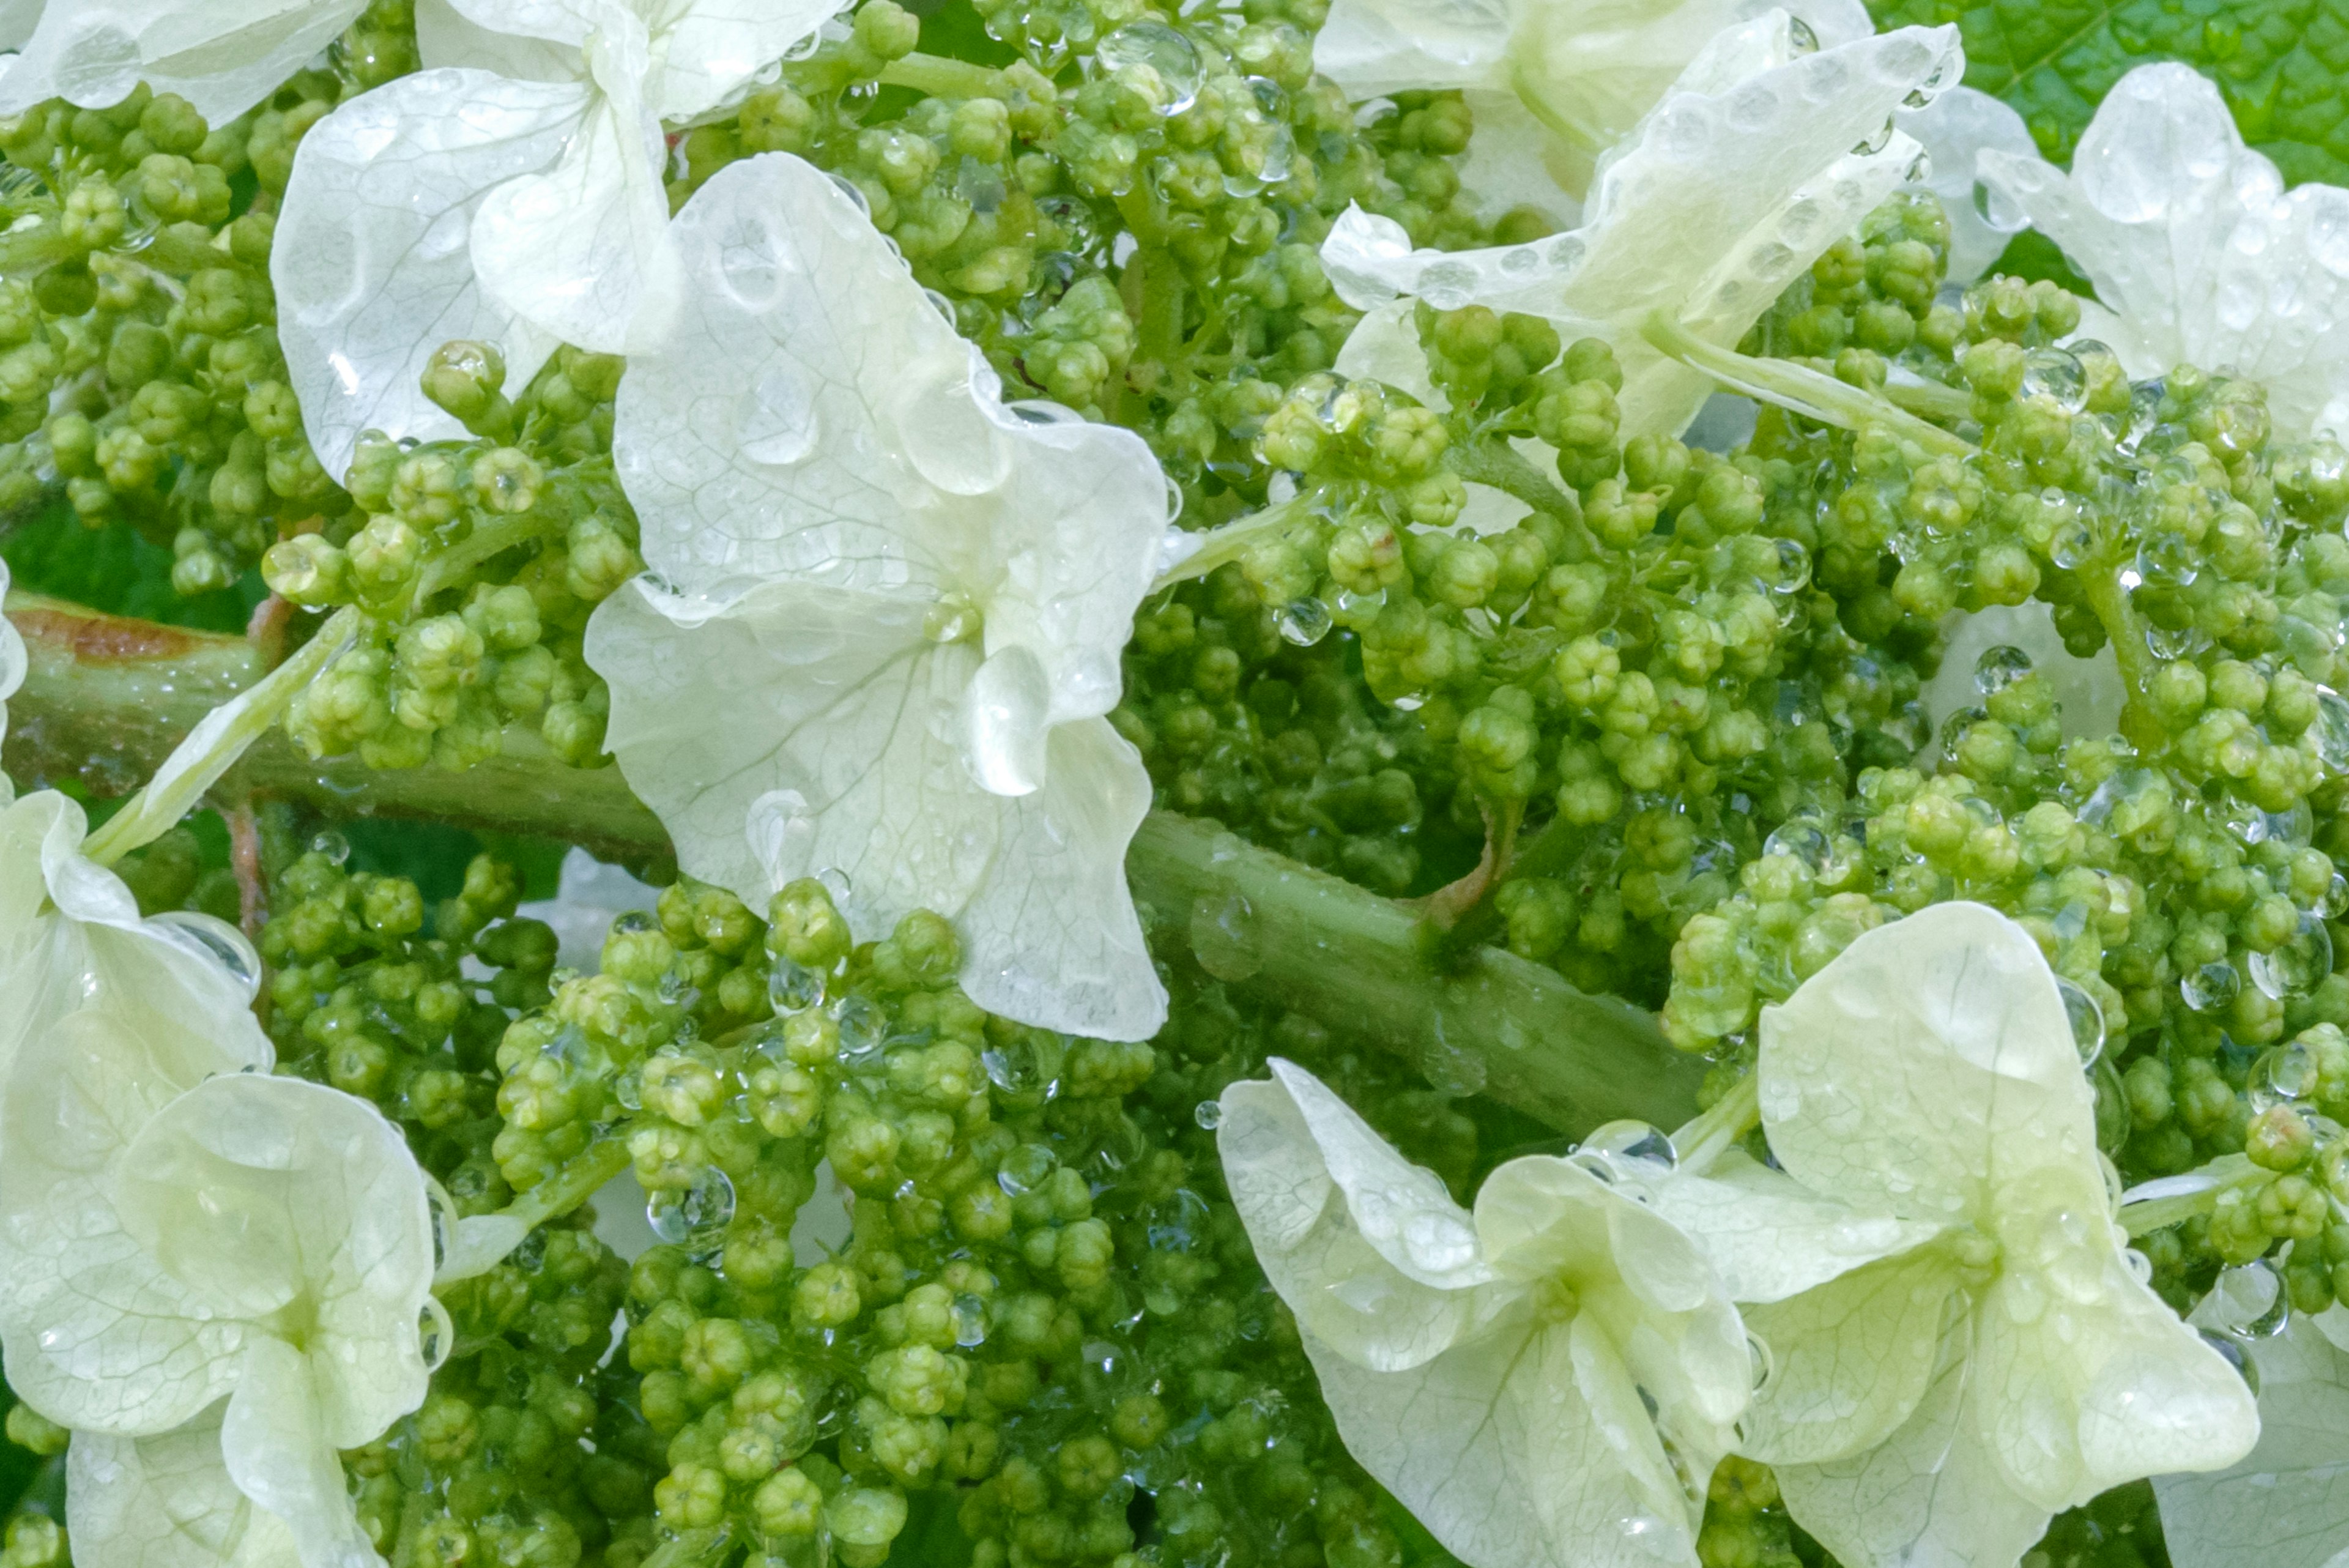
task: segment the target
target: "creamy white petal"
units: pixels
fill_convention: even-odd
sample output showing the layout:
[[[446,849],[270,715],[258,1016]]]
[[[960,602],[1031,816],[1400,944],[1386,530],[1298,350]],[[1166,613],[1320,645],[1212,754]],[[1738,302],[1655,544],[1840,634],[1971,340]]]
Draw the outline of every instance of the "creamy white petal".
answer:
[[[661,30],[666,42],[662,67],[646,95],[660,119],[670,121],[688,120],[719,106],[771,63],[781,58],[848,5],[849,0],[689,0]]]
[[[365,8],[364,0],[52,0],[16,60],[0,78],[0,114],[16,114],[50,97],[62,97],[81,107],[100,108],[119,103],[142,80],[157,93],[173,92],[188,99],[211,125],[223,125],[264,99],[334,40]]]
[[[419,57],[424,68],[471,67],[522,80],[574,83],[584,80],[587,73],[580,47],[584,35],[568,42],[515,33],[483,25],[457,8],[450,0],[416,0],[415,17]]]
[[[1507,86],[1507,57],[1518,7],[1504,0],[1332,0],[1326,22],[1315,40],[1314,67],[1358,100],[1398,91]]]
[[[2166,1542],[2174,1568],[2236,1568],[2248,1562],[2268,1568],[2330,1568],[2349,1547],[2349,1359],[2311,1317],[2296,1316],[2282,1334],[2260,1342],[2251,1349],[2261,1382],[2259,1444],[2237,1464],[2219,1473],[2161,1475],[2155,1479]]]
[[[79,1429],[146,1436],[176,1428],[227,1392],[233,1380],[245,1326],[211,1314],[191,1287],[166,1272],[128,1228],[117,1202],[116,1181],[139,1131],[178,1096],[210,1074],[267,1066],[268,1048],[191,1024],[190,1016],[118,1005],[76,1012],[29,1039],[9,1072],[0,1118],[0,1330],[11,1386],[50,1418]]]
[[[2217,87],[2187,66],[2165,63],[2134,69],[2111,89],[2081,140],[2070,175],[2033,158],[1983,153],[1982,177],[2061,246],[2112,313],[2099,326],[2133,376],[2160,375],[2180,361],[2244,374],[2265,384],[2280,431],[2294,439],[2311,431],[2349,431],[2349,344],[2325,327],[2349,308],[2349,192],[2319,183],[2285,192],[2274,165],[2246,147]]]
[[[289,1078],[235,1074],[208,1080],[176,1098],[148,1121],[124,1155],[113,1186],[126,1228],[169,1272],[222,1316],[256,1319],[250,1345],[290,1320],[305,1325],[308,1387],[316,1421],[334,1449],[367,1442],[422,1398],[426,1378],[416,1327],[433,1274],[431,1229],[424,1179],[400,1134],[369,1104],[326,1086]]]
[[[1744,1304],[1782,1301],[1878,1259],[1909,1251],[1940,1233],[1933,1223],[1901,1220],[1880,1209],[1861,1209],[1817,1194],[1733,1149],[1714,1160],[1704,1175],[1625,1173],[1624,1183],[1695,1243],[1722,1279],[1731,1299]]]
[[[226,1469],[242,1493],[283,1521],[295,1542],[303,1568],[381,1568],[381,1561],[358,1521],[327,1417],[328,1398],[317,1358],[305,1356],[282,1339],[256,1334],[248,1351],[220,1434]]]
[[[2093,1101],[2054,975],[2032,938],[2012,920],[1981,904],[1940,904],[1864,934],[1783,1004],[1764,1011],[1758,1070],[1761,1113],[1772,1150],[1789,1174],[1815,1190],[1847,1195],[1909,1218],[1954,1222],[1986,1220],[2013,1199],[2035,1213],[2064,1209],[2102,1216],[2108,1201],[2097,1161]]]
[[[1985,150],[2023,158],[2036,157],[2036,145],[2019,113],[2003,100],[1962,85],[1945,91],[1923,108],[1899,109],[1895,123],[1920,145],[1932,162],[1923,184],[1940,201],[1949,220],[1951,237],[1947,281],[1961,286],[1972,284],[2003,252],[2014,234],[2028,226],[2027,217],[1983,186],[1977,173],[1977,156]]]
[[[471,240],[475,217],[485,198],[506,182],[554,167],[578,133],[594,95],[585,85],[506,80],[481,71],[442,69],[405,77],[344,104],[307,132],[297,152],[272,253],[272,275],[280,310],[279,335],[312,446],[329,474],[345,473],[360,433],[374,429],[400,439],[462,439],[462,426],[424,398],[418,381],[434,349],[452,338],[485,339],[502,346],[512,390],[528,384],[554,344],[492,300],[476,281]]]
[[[1533,208],[1560,228],[1579,223],[1582,205],[1575,193],[1587,185],[1588,165],[1563,149],[1557,138],[1514,91],[1473,88],[1465,96],[1475,126],[1471,143],[1456,165],[1463,196],[1478,213],[1495,216],[1520,207]]]
[[[300,1561],[293,1535],[283,1522],[240,1493],[227,1472],[221,1438],[225,1400],[168,1433],[144,1438],[118,1438],[93,1431],[76,1432],[68,1453],[67,1525],[81,1568],[298,1568]]]
[[[2013,1568],[2045,1531],[2051,1514],[2009,1487],[1971,1430],[1973,1393],[1962,1357],[1941,1367],[1912,1417],[1882,1445],[1851,1460],[1824,1465],[1781,1465],[1775,1469],[1782,1494],[1792,1517],[1848,1568]]]
[[[1405,1160],[1326,1086],[1294,1064],[1275,1058],[1272,1080],[1238,1082],[1225,1090],[1217,1138],[1232,1198],[1270,1281],[1307,1329],[1333,1354],[1368,1368],[1386,1372],[1422,1366],[1491,1322],[1516,1291],[1495,1286],[1469,1216],[1432,1173]]]
[[[561,867],[556,898],[523,903],[516,910],[517,918],[541,920],[555,931],[559,945],[558,963],[588,973],[595,972],[611,923],[621,915],[634,911],[650,911],[656,908],[660,889],[644,883],[625,868],[598,861],[585,850],[574,846],[566,851]]]
[[[1955,1262],[1943,1248],[1930,1244],[1864,1266],[1785,1301],[1745,1307],[1744,1324],[1766,1347],[1772,1369],[1746,1419],[1742,1452],[1775,1465],[1848,1459],[1889,1438],[1917,1411],[1941,1355],[1945,1331],[1959,1324],[1965,1308]]]
[[[1909,96],[1953,83],[1961,65],[1955,29],[1910,28],[1790,59],[1785,16],[1775,13],[1734,36],[1716,39],[1690,68],[1711,90],[1677,88],[1601,162],[1580,229],[1526,244],[1461,253],[1413,252],[1395,224],[1350,210],[1338,221],[1322,254],[1340,292],[1360,307],[1404,292],[1447,310],[1474,303],[1547,317],[1568,337],[1599,336],[1612,344],[1626,376],[1619,400],[1625,435],[1683,430],[1710,393],[1711,381],[1649,347],[1640,329],[1651,312],[1663,309],[1704,339],[1732,347],[1786,286],[1895,186],[1918,149],[1896,132],[1873,154],[1854,153]],[[1742,63],[1743,79],[1716,81]]]

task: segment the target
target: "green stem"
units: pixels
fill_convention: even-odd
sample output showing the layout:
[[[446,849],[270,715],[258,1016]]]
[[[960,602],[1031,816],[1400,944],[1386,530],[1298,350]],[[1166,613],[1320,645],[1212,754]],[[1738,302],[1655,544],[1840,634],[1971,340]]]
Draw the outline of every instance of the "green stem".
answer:
[[[883,85],[907,88],[931,97],[965,99],[1002,98],[1009,90],[1001,72],[975,64],[916,52],[885,66],[878,78]]]
[[[1504,441],[1493,440],[1449,449],[1444,455],[1444,463],[1464,480],[1498,489],[1537,510],[1562,519],[1580,522],[1581,506]]]
[[[2222,1155],[2189,1175],[2209,1179],[2209,1184],[2186,1193],[2125,1202],[2119,1211],[2120,1223],[2134,1239],[2209,1212],[2226,1191],[2256,1189],[2276,1180],[2279,1174],[2256,1166],[2243,1154]]]
[[[420,572],[411,603],[419,614],[436,593],[470,576],[475,567],[504,550],[535,538],[549,530],[549,519],[528,513],[478,525],[467,538],[432,559]]]
[[[537,1186],[520,1195],[502,1212],[533,1229],[576,1209],[626,1169],[631,1162],[625,1137],[616,1132],[596,1141]]]
[[[1788,361],[1751,358],[1704,341],[1661,309],[1651,314],[1642,327],[1642,336],[1658,350],[1734,389],[1820,422],[1857,431],[1869,424],[1881,425],[1931,452],[1955,456],[1971,455],[1975,446],[1866,390]]]
[[[1750,1070],[1720,1101],[1673,1133],[1671,1138],[1680,1168],[1692,1175],[1702,1175],[1725,1152],[1760,1124],[1757,1074]]]
[[[1888,383],[1882,389],[1882,395],[1898,407],[1930,419],[1958,422],[1973,417],[1971,394],[1959,389],[1932,383]]]
[[[1195,551],[1163,572],[1152,587],[1154,593],[1182,583],[1205,577],[1221,566],[1243,557],[1256,545],[1277,535],[1309,512],[1310,492],[1300,492],[1297,497],[1198,535],[1186,535],[1200,542]]]
[[[361,612],[347,607],[332,617],[312,639],[279,668],[228,702],[211,710],[162,763],[146,787],[85,842],[82,854],[95,865],[108,866],[174,827],[257,739],[273,729],[292,701],[309,685],[327,662],[352,642],[361,626]]]
[[[1129,879],[1163,951],[1175,959],[1186,939],[1227,984],[1325,1023],[1335,1034],[1403,1055],[1570,1134],[1624,1116],[1672,1127],[1691,1115],[1704,1064],[1667,1045],[1652,1016],[1619,999],[1584,994],[1550,970],[1492,948],[1469,949],[1436,971],[1425,961],[1413,909],[1241,841],[1215,825],[1159,811],[1147,817],[1127,852]],[[20,783],[78,775],[98,789],[150,768],[213,708],[260,679],[259,657],[243,639],[157,626],[15,594],[7,608],[27,645],[27,680],[10,701],[5,763]],[[250,747],[227,778],[241,790],[304,803],[336,815],[423,816],[483,830],[561,840],[640,867],[673,861],[665,831],[615,770],[567,767],[528,730],[505,734],[501,755],[468,770],[369,770],[354,759],[312,762],[275,732]],[[1216,928],[1246,934],[1246,950],[1236,958]]]
[[[2121,581],[2119,564],[2100,561],[2083,566],[2076,575],[2084,597],[2104,628],[2128,690],[2121,719],[2122,734],[2143,753],[2159,748],[2163,729],[2147,710],[2147,701],[2158,664],[2146,640],[2144,625],[2135,612],[2127,587]]]

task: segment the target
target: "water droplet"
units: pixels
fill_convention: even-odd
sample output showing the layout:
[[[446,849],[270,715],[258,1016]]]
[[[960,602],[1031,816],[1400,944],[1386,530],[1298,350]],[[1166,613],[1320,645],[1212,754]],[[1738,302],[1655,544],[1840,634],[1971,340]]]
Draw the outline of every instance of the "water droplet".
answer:
[[[2057,989],[2062,998],[2083,1068],[2092,1066],[2102,1054],[2106,1043],[2106,1024],[2102,1006],[2092,993],[2068,979],[2057,977]]]
[[[972,1348],[983,1344],[988,1336],[988,1327],[985,1303],[975,1294],[966,1293],[956,1295],[952,1304],[957,1345],[962,1348]]]
[[[350,846],[347,839],[341,833],[329,829],[320,833],[314,837],[309,846],[311,852],[321,856],[337,867],[347,864],[350,854]]]
[[[1330,607],[1317,597],[1309,597],[1290,602],[1275,614],[1275,622],[1281,637],[1294,646],[1309,647],[1316,645],[1327,636],[1332,625]]]
[[[2023,389],[2025,396],[2051,398],[2068,413],[2078,413],[2085,400],[2085,373],[2077,357],[2063,348],[2044,348],[2029,351],[2024,358]]]
[[[1789,16],[1787,21],[1789,47],[1792,54],[1797,57],[1816,53],[1820,46],[1816,32],[1800,17]]]
[[[818,1004],[824,999],[825,979],[822,972],[798,963],[786,956],[776,955],[769,979],[770,1002],[779,1013],[797,1013]]]
[[[1891,140],[1897,130],[1895,121],[1890,116],[1875,132],[1851,148],[1850,152],[1855,156],[1870,156],[1882,151]]]
[[[1183,112],[1195,103],[1205,73],[1199,53],[1193,42],[1173,27],[1146,20],[1118,28],[1101,40],[1094,52],[1095,66],[1104,73],[1130,67],[1145,67],[1155,75],[1169,95],[1163,112],[1171,115]]]
[[[419,1350],[428,1374],[438,1370],[446,1360],[453,1345],[455,1335],[450,1314],[437,1298],[428,1295],[419,1313],[418,1324],[418,1339]]]
[[[2318,687],[2318,715],[2312,730],[2319,759],[2329,769],[2337,773],[2349,768],[2349,701],[2329,688]]]
[[[153,916],[150,924],[165,927],[221,969],[242,989],[248,1001],[258,990],[263,963],[250,940],[235,928],[216,918],[198,912],[172,910]]]
[[[632,1065],[615,1078],[613,1086],[615,1098],[621,1106],[633,1113],[642,1109],[642,1071],[640,1065]]]
[[[2236,1319],[2230,1326],[2240,1334],[2258,1338],[2271,1337],[2282,1332],[2290,1324],[2290,1296],[2281,1271],[2273,1260],[2264,1257],[2241,1265],[2221,1270],[2212,1291]]]
[[[769,369],[738,400],[736,410],[736,437],[741,453],[753,462],[772,465],[788,465],[800,461],[816,447],[822,424],[817,386],[802,377],[781,369]]]
[[[2246,1348],[2240,1341],[2230,1336],[2201,1329],[2199,1334],[2204,1344],[2216,1353],[2233,1368],[2255,1398],[2260,1391],[2260,1380],[2256,1367]]]
[[[2060,524],[2051,538],[2048,547],[2049,559],[2059,567],[2066,569],[2075,568],[2094,555],[2095,536],[2085,523],[2075,520]]]
[[[2199,576],[2199,564],[2193,545],[2179,533],[2167,531],[2149,536],[2141,543],[2135,565],[2143,582],[2182,587],[2191,586]]]
[[[651,1195],[647,1207],[647,1224],[663,1241],[705,1247],[714,1242],[734,1216],[736,1198],[733,1183],[722,1170],[709,1167],[698,1171],[684,1190],[663,1189]]]
[[[1768,586],[1772,593],[1788,595],[1800,591],[1808,582],[1811,575],[1811,559],[1809,552],[1794,540],[1782,538],[1775,541],[1778,565],[1777,576]]]
[[[1764,1389],[1775,1371],[1775,1359],[1773,1352],[1765,1340],[1749,1331],[1746,1337],[1753,1372],[1753,1389],[1758,1395]]]
[[[2147,649],[2165,660],[2196,657],[2210,645],[2209,637],[2198,627],[2189,626],[2176,630],[2149,626],[2144,634]]]
[[[2203,965],[2179,979],[2180,996],[2189,1008],[2198,1012],[2210,1012],[2231,1003],[2240,992],[2240,976],[2232,965],[2222,961]]]
[[[1221,894],[1201,893],[1194,902],[1189,926],[1190,941],[1202,969],[1216,979],[1236,983],[1252,977],[1262,966],[1262,936],[1252,904],[1242,895],[1235,891]]]
[[[1794,857],[1821,880],[1833,884],[1841,882],[1854,867],[1853,844],[1835,835],[1815,821],[1799,818],[1784,823],[1768,836],[1764,845],[1764,855],[1782,854]]]
[[[2269,1049],[2254,1063],[2247,1083],[2249,1101],[2255,1114],[2279,1106],[2307,1099],[2318,1091],[2322,1067],[2315,1054],[2302,1044],[2290,1043]]]
[[[2325,888],[2309,911],[2327,919],[2337,919],[2349,911],[2349,877],[2336,872],[2330,879]]]
[[[1640,1166],[1669,1170],[1677,1165],[1678,1155],[1668,1134],[1651,1125],[1633,1118],[1603,1124],[1580,1143],[1572,1158],[1576,1163],[1595,1174],[1594,1164],[1612,1168],[1602,1179],[1613,1180],[1616,1171],[1628,1172]]]
[[[1976,690],[1986,697],[1996,693],[2033,671],[2033,662],[2029,655],[2021,649],[2006,644],[1986,649],[1976,661],[1973,680]]]
[[[2268,996],[2278,1000],[2306,993],[2332,972],[2333,954],[2331,935],[2323,921],[2313,915],[2302,914],[2293,934],[2270,952],[2252,951],[2246,964],[2252,983]]]
[[[1197,1103],[1194,1111],[1194,1122],[1203,1129],[1213,1131],[1221,1126],[1224,1113],[1219,1099],[1204,1099]]]
[[[1049,1100],[1058,1094],[1058,1079],[1063,1047],[1060,1037],[1044,1031],[1029,1030],[1004,1045],[981,1052],[981,1064],[996,1091],[1016,1101]]]
[[[998,1173],[998,1186],[1008,1195],[1015,1198],[1035,1189],[1049,1179],[1058,1165],[1057,1158],[1050,1147],[1039,1144],[1019,1146],[1004,1158]]]
[[[831,1012],[838,1028],[840,1061],[852,1067],[864,1064],[879,1053],[885,1035],[886,1020],[879,1007],[864,996],[853,994],[842,998]]]

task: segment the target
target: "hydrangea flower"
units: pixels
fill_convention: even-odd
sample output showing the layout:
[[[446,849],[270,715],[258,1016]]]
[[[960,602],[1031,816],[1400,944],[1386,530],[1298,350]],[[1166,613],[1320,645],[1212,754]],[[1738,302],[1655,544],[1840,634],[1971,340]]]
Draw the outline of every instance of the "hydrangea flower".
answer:
[[[293,1568],[301,1561],[293,1535],[284,1522],[237,1490],[220,1458],[224,1401],[181,1427],[155,1437],[126,1438],[94,1432],[75,1433],[67,1455],[67,1527],[89,1568],[109,1568],[117,1562],[144,1568]]]
[[[1572,1160],[1534,1156],[1505,1163],[1486,1179],[1472,1213],[1457,1207],[1434,1174],[1407,1162],[1327,1087],[1294,1064],[1275,1059],[1272,1080],[1238,1083],[1224,1091],[1218,1140],[1232,1196],[1271,1283],[1292,1310],[1338,1428],[1355,1458],[1471,1568],[1605,1568],[1692,1560],[1705,1485],[1749,1399],[1753,1373],[1738,1316],[1697,1248],[1670,1223]]]
[[[2107,94],[2079,142],[2069,174],[2035,158],[1985,151],[1980,164],[1983,182],[2030,218],[2095,286],[2098,301],[2083,301],[2080,336],[2110,345],[2132,378],[2158,377],[2181,362],[2245,375],[2264,384],[2278,431],[2295,440],[2315,431],[2349,435],[2349,341],[2328,327],[2349,310],[2349,191],[2313,182],[2285,192],[2276,166],[2246,146],[2217,87],[2186,65],[2159,63],[2129,72]]]
[[[1775,11],[1716,36],[1630,137],[1601,161],[1581,228],[1530,243],[1458,253],[1413,250],[1402,225],[1350,207],[1336,223],[1321,254],[1333,284],[1350,305],[1369,311],[1337,361],[1340,372],[1359,376],[1417,352],[1407,295],[1445,310],[1473,304],[1548,317],[1568,339],[1594,336],[1610,343],[1625,379],[1618,398],[1623,435],[1680,432],[1714,389],[1713,379],[1654,348],[1641,333],[1659,312],[1707,343],[1732,348],[1785,288],[1900,182],[1920,151],[1913,139],[1885,127],[1905,100],[1952,85],[1964,67],[1956,29],[1911,27],[1808,54],[1797,54],[1789,18]]]
[[[105,108],[122,101],[140,83],[186,99],[211,126],[224,125],[262,101],[332,43],[366,8],[366,0],[10,0],[0,5],[0,47],[23,51],[0,71],[0,115],[16,115],[58,96],[81,108]]]
[[[585,654],[612,691],[607,741],[630,784],[667,826],[684,870],[761,907],[787,880],[831,869],[846,877],[842,908],[856,929],[880,931],[917,908],[947,915],[961,935],[964,989],[988,1011],[1058,1030],[1138,1040],[1156,1031],[1166,1007],[1124,882],[1123,854],[1152,795],[1140,757],[1103,718],[1120,695],[1119,654],[1169,534],[1168,485],[1140,438],[1043,404],[1003,405],[985,360],[933,306],[854,199],[812,166],[775,153],[730,166],[697,192],[676,223],[692,300],[667,341],[632,361],[616,409],[615,455],[652,574],[598,607]]]
[[[1433,5],[1423,0],[1335,0],[1315,44],[1314,66],[1358,100],[1404,90],[1460,89],[1471,109],[1475,130],[1462,172],[1463,185],[1497,206],[1530,205],[1569,216],[1588,186],[1597,161],[1633,128],[1716,34],[1769,12],[1769,0],[1644,0],[1616,6],[1559,5],[1538,0],[1478,0]],[[1788,6],[1815,44],[1839,45],[1869,36],[1874,25],[1858,0],[1800,0]]]
[[[667,235],[664,127],[714,110],[841,9],[844,0],[449,0],[445,12],[426,6],[419,38],[429,67],[347,102],[306,134],[297,153],[271,257],[281,340],[312,445],[330,474],[346,472],[359,434],[373,428],[399,438],[459,438],[461,427],[422,396],[419,379],[438,345],[459,337],[498,343],[513,389],[526,385],[558,343],[621,354],[655,341],[677,302],[681,273]]]
[[[367,1104],[323,1085],[236,1068],[233,1043],[155,1014],[90,1009],[51,1029],[19,1059],[8,1081],[0,1152],[0,1325],[10,1384],[47,1417],[83,1432],[178,1442],[103,1446],[91,1459],[119,1468],[119,1484],[156,1492],[169,1516],[204,1521],[199,1532],[224,1536],[237,1527],[227,1485],[289,1530],[305,1568],[355,1568],[378,1562],[353,1509],[336,1452],[369,1441],[423,1398],[429,1372],[424,1338],[446,1352],[448,1324],[423,1326],[435,1261],[425,1180],[398,1132]],[[139,1510],[98,1500],[94,1516],[136,1536],[155,1527]],[[183,1428],[216,1424],[213,1445]]]
[[[1765,1137],[1787,1178],[1812,1192],[1923,1229],[1915,1242],[1813,1284],[1787,1271],[1768,1287],[1731,1265],[1748,1325],[1772,1350],[1775,1367],[1747,1417],[1739,1451],[1773,1465],[1793,1517],[1850,1568],[1934,1562],[2012,1564],[2040,1537],[2053,1513],[2144,1475],[2222,1468],[2243,1457],[2259,1434],[2254,1400],[2233,1368],[2151,1292],[2115,1220],[2087,1085],[2052,971],[2023,929],[1982,905],[1942,904],[1865,934],[1762,1021],[1756,1085]]]

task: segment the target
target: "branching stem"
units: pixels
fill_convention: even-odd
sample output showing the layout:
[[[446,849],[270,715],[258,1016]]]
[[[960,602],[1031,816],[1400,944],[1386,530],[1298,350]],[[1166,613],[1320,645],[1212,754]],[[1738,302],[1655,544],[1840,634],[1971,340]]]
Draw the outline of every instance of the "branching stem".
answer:
[[[1977,450],[1972,444],[1865,389],[1788,361],[1748,357],[1704,341],[1661,310],[1651,313],[1642,327],[1642,336],[1657,349],[1739,392],[1775,404],[1815,421],[1857,431],[1869,424],[1883,426],[1929,452],[1942,455],[1966,456]]]

